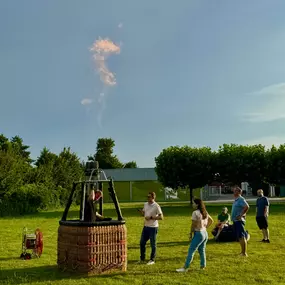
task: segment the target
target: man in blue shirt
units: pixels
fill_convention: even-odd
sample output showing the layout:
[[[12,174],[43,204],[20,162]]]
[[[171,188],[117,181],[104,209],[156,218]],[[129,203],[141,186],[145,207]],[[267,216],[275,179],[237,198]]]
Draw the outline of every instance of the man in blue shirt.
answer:
[[[242,189],[241,189],[237,186],[235,186],[233,190],[234,194],[235,201],[234,202],[232,208],[231,218],[233,222],[235,232],[238,240],[239,240],[241,247],[241,256],[247,256],[247,233],[245,229],[245,222],[246,214],[249,208],[248,204],[242,195]]]
[[[256,202],[256,221],[258,226],[260,230],[262,230],[263,235],[263,239],[262,242],[269,243],[270,243],[269,236],[268,222],[269,204],[268,198],[264,196],[262,188],[257,191],[258,198]]]

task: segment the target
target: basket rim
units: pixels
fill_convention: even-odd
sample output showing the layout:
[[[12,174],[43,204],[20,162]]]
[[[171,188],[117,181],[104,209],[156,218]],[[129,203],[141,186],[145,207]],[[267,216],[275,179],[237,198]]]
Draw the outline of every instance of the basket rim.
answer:
[[[78,220],[68,220],[64,221],[60,220],[59,223],[59,224],[64,226],[81,227],[88,227],[105,226],[118,225],[122,225],[126,224],[126,221],[124,220],[117,220],[105,221],[87,222],[82,221]]]

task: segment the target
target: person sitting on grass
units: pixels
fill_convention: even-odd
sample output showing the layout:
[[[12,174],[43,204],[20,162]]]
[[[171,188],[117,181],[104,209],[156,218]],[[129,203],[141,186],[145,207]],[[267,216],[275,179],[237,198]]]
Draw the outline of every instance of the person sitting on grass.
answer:
[[[230,221],[230,214],[229,216],[227,207],[223,207],[222,212],[222,213],[218,215],[218,223],[216,224],[216,228],[218,228],[218,231],[215,237],[215,240],[218,240],[218,238],[223,229],[223,228],[228,226]]]

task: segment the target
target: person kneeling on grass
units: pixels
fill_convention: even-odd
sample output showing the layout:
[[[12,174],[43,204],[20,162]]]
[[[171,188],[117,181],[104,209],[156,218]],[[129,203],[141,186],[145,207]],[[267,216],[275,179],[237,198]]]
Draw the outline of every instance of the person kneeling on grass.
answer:
[[[213,222],[212,217],[207,213],[206,208],[202,200],[198,198],[194,200],[193,208],[195,209],[192,214],[192,222],[190,236],[191,242],[189,248],[187,257],[183,268],[176,269],[177,272],[187,272],[193,259],[196,250],[198,250],[200,257],[200,265],[201,269],[206,269],[206,254],[205,252],[206,248],[206,244],[208,240],[208,236],[207,229]],[[194,234],[193,239],[192,236],[193,232]]]
[[[229,216],[227,207],[225,207],[222,209],[222,213],[218,215],[218,223],[216,224],[216,228],[218,228],[217,235],[216,233],[215,240],[218,240],[218,238],[224,227],[228,226],[230,221],[230,214]]]

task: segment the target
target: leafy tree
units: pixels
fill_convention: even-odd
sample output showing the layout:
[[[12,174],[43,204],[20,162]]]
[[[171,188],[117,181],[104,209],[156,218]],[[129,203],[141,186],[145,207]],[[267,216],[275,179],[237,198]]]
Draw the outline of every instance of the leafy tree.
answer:
[[[264,180],[266,163],[265,147],[261,145],[257,145],[247,146],[232,144],[225,144],[220,147],[217,153],[215,161],[213,167],[219,175],[222,182],[226,183],[239,184],[244,181],[251,183],[259,183]]]
[[[6,151],[0,151],[0,195],[10,190],[15,189],[23,185],[28,182],[29,176],[33,168],[20,156],[13,151],[13,149],[8,147]]]
[[[97,142],[97,144],[96,153],[92,156],[88,156],[88,160],[91,161],[98,161],[100,169],[110,169],[121,168],[124,166],[123,165],[119,160],[116,155],[113,154],[113,148],[115,147],[115,143],[113,139],[109,138],[99,138]],[[90,172],[90,168],[86,170]]]
[[[35,164],[38,168],[37,169],[37,176],[36,181],[39,183],[43,183],[57,187],[61,186],[66,189],[70,188],[75,180],[79,180],[84,177],[84,173],[81,162],[77,155],[74,153],[72,153],[70,148],[64,148],[59,155],[57,155],[51,152],[45,147],[42,151]]]
[[[123,167],[124,168],[138,168],[137,165],[138,164],[134,161],[129,161],[131,162],[127,162]]]
[[[7,151],[10,145],[9,139],[2,134],[0,134],[0,151]]]
[[[50,164],[53,165],[57,159],[57,155],[51,152],[48,148],[44,147],[40,154],[40,155],[37,159],[35,163],[35,165],[39,167],[39,166],[44,165]]]
[[[30,157],[30,152],[28,150],[30,147],[26,145],[23,144],[23,139],[18,136],[13,136],[11,140],[12,146],[15,152],[19,155],[29,163],[33,162],[33,161]]]
[[[173,146],[163,150],[155,159],[156,165],[155,169],[158,176],[158,180],[162,183],[164,187],[169,187],[174,189],[183,188],[189,187],[190,191],[190,201],[192,204],[193,198],[193,189],[203,186],[213,179],[214,171],[212,167],[212,163],[214,154],[212,153],[210,148],[205,147],[201,148],[192,148],[187,146],[181,147]]]
[[[58,156],[58,157],[55,162],[54,167],[54,176],[55,184],[56,186],[60,186],[66,189],[70,189],[72,187],[72,183],[75,181],[79,181],[80,179],[84,178],[84,170],[82,167],[81,162],[77,155],[75,153],[71,152],[71,148],[64,148]]]
[[[270,150],[267,150],[266,155],[266,178],[265,178],[268,183],[278,185],[285,185],[285,144],[283,144],[278,147],[272,146]]]
[[[37,183],[42,183],[50,187],[55,187],[55,181],[54,177],[55,169],[55,164],[58,158],[58,156],[45,147],[44,147],[36,161],[35,164],[37,167],[34,173],[34,182]]]

